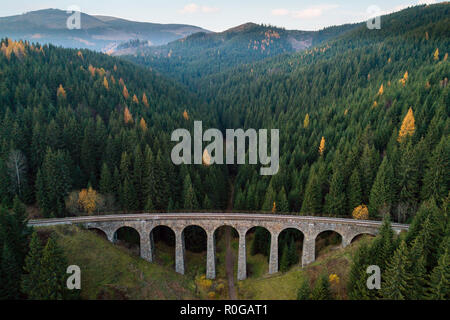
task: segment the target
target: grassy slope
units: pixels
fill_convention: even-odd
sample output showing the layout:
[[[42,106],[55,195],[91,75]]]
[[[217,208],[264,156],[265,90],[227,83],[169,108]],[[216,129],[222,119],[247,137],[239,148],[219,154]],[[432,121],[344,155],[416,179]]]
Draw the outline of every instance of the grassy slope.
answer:
[[[304,269],[299,265],[292,267],[287,273],[278,273],[274,275],[265,275],[261,277],[250,277],[246,280],[239,283],[239,299],[266,300],[271,299],[276,300],[295,300],[297,296],[297,291],[305,275],[309,278],[311,287],[313,286],[316,279],[322,272],[326,272],[328,275],[336,273],[339,277],[339,283],[331,282],[331,288],[336,299],[346,299],[346,285],[351,262],[351,257],[359,245],[360,241],[357,241],[344,249],[336,250],[336,246],[331,245],[321,250],[316,261]],[[268,267],[266,259],[264,259],[263,267],[261,267],[262,262],[260,261],[259,269]],[[253,263],[258,263],[255,259]]]
[[[128,250],[112,244],[105,239],[89,231],[83,230],[73,226],[66,226],[52,228],[58,236],[58,242],[65,252],[69,264],[80,265],[82,278],[82,286],[81,295],[82,299],[155,299],[159,300],[170,299],[195,299],[195,285],[191,279],[175,273],[174,269],[157,264],[150,264],[135,256],[130,254]]]
[[[213,281],[205,279],[206,253],[196,253],[186,252],[186,275],[182,276],[174,272],[174,249],[162,243],[157,244],[155,255],[156,263],[151,264],[130,253],[128,249],[112,244],[95,233],[72,226],[61,226],[49,228],[39,228],[40,232],[51,231],[56,233],[58,242],[65,252],[69,264],[79,265],[82,272],[82,299],[155,299],[159,300],[188,299],[229,299],[225,267],[225,241],[220,236],[216,247],[216,266],[217,278]],[[253,233],[247,237],[247,258],[248,280],[236,282],[239,299],[253,299],[257,300],[276,299],[296,299],[297,291],[302,279],[307,275],[312,285],[322,272],[338,274],[340,282],[331,285],[337,299],[346,299],[346,285],[352,254],[358,246],[359,241],[342,250],[337,250],[334,244],[320,250],[318,260],[304,269],[299,265],[293,267],[287,272],[268,276],[268,258],[260,254],[253,256],[249,254],[253,238]],[[232,247],[235,254],[235,277],[237,274],[237,260],[238,238],[232,238]]]

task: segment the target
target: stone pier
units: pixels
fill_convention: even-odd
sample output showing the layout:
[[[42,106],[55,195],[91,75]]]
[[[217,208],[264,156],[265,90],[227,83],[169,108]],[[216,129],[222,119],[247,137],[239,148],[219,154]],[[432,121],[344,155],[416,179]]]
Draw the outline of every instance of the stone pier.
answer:
[[[276,232],[272,232],[271,235],[270,253],[269,264],[269,274],[273,274],[278,272],[278,240],[279,234]]]
[[[215,241],[214,230],[213,232],[209,232],[207,235],[207,259],[206,278],[209,279],[215,279],[216,275],[215,264]]]
[[[303,241],[302,258],[302,267],[303,267],[315,261],[315,238],[311,238],[305,237]]]
[[[185,243],[184,234],[183,230],[177,230],[175,233],[175,269],[177,273],[184,274],[185,272]]]
[[[245,280],[247,276],[246,263],[246,231],[240,231],[239,234],[239,238],[238,267],[238,280]]]

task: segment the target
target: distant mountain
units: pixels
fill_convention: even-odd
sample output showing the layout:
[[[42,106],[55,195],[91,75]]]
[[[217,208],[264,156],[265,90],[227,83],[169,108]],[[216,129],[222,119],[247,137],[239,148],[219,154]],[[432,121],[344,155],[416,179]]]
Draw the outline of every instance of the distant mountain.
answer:
[[[81,29],[68,30],[67,25],[67,19],[71,16],[66,11],[55,9],[46,9],[25,13],[25,14],[0,18],[0,37],[7,36],[16,39],[21,39],[43,43],[50,43],[70,48],[85,48],[99,51],[112,52],[118,44],[134,39],[140,39],[152,45],[162,45],[178,39],[183,38],[197,32],[203,32],[208,33],[209,31],[196,26],[177,24],[163,24],[136,22],[118,18],[106,16],[94,16],[81,13]]]
[[[128,58],[157,70],[185,80],[193,75],[198,77],[223,71],[230,67],[253,62],[285,53],[291,53],[304,50],[321,42],[337,36],[347,31],[354,29],[361,24],[350,24],[328,28],[318,31],[310,31],[288,30],[272,26],[247,23],[219,33],[210,33],[200,32],[172,42],[166,45],[151,47],[140,41],[132,41],[118,48],[113,55],[128,55]]]

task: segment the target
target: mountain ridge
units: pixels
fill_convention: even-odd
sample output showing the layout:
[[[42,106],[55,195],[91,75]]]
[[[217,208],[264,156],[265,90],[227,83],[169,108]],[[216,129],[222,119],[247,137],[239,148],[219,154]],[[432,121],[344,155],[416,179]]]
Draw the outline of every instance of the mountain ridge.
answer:
[[[70,48],[85,48],[98,51],[110,52],[114,47],[120,43],[134,39],[138,39],[149,41],[154,45],[161,45],[197,32],[210,32],[207,30],[196,26],[181,24],[162,24],[146,22],[138,22],[120,18],[101,15],[90,15],[85,13],[81,13],[81,29],[68,30],[66,22],[70,15],[65,11],[57,9],[44,9],[24,13],[24,14],[5,17],[0,17],[0,36],[52,44]]]

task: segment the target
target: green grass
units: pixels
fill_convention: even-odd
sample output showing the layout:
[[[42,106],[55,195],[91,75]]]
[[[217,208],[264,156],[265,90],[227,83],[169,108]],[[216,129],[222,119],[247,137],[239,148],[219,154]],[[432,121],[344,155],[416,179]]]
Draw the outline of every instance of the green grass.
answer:
[[[154,263],[149,263],[130,253],[127,249],[114,245],[105,239],[89,231],[72,226],[59,226],[46,229],[54,232],[57,236],[58,244],[63,248],[69,264],[78,265],[81,269],[81,299],[147,299],[152,300],[177,299],[195,299],[195,285],[191,278],[177,274],[173,269]]]
[[[267,260],[253,260],[255,264],[259,263],[258,269],[264,269],[265,275],[254,277],[250,277],[246,280],[238,283],[238,294],[240,299],[265,300],[294,300],[297,296],[297,291],[304,277],[307,276],[312,287],[320,274],[325,273],[328,275],[336,273],[339,277],[339,283],[332,283],[331,288],[336,299],[346,299],[346,285],[351,264],[351,257],[361,242],[357,241],[346,248],[337,250],[335,245],[331,245],[322,249],[316,261],[305,268],[303,268],[299,265],[293,267],[285,273],[280,272],[274,275],[268,275],[266,270]],[[249,257],[250,260],[255,257]]]

